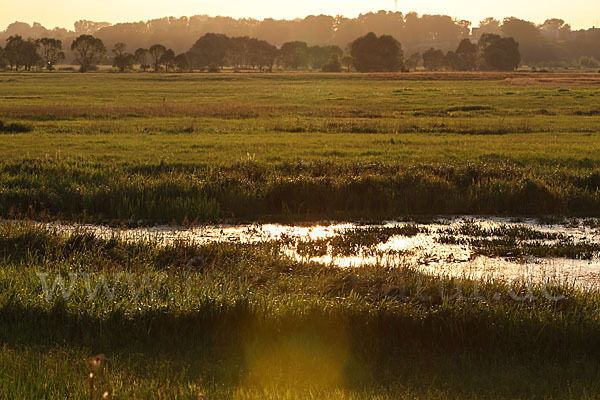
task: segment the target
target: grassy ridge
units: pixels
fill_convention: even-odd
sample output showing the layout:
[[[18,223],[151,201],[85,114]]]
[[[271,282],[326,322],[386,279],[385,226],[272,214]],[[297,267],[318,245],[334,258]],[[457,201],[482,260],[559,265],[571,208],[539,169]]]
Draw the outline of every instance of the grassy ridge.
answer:
[[[216,397],[280,398],[286,391],[290,397],[368,397],[379,395],[388,398],[481,396],[499,398],[544,396],[590,396],[597,384],[600,335],[597,310],[600,299],[597,294],[581,292],[568,287],[552,288],[548,293],[567,296],[560,300],[545,299],[543,287],[531,288],[535,300],[516,300],[511,297],[528,295],[528,287],[423,276],[410,268],[390,269],[372,266],[349,270],[332,269],[318,264],[296,262],[282,255],[277,242],[250,245],[218,244],[191,246],[180,243],[165,247],[143,242],[129,243],[114,239],[100,240],[81,232],[65,236],[25,225],[4,224],[0,229],[0,336],[4,347],[0,363],[12,379],[1,379],[2,391],[20,397],[61,397],[61,393],[79,397],[87,395],[85,357],[103,351],[110,359],[103,386],[121,398],[158,397],[162,389],[170,397],[192,398],[197,391]],[[64,301],[58,288],[47,301],[38,275],[45,272],[49,289],[58,273],[68,282],[75,282],[70,299]],[[109,299],[100,285],[97,298],[89,299],[102,274],[112,290],[118,272],[129,272],[115,288],[115,297]],[[128,276],[139,290],[132,293]]]

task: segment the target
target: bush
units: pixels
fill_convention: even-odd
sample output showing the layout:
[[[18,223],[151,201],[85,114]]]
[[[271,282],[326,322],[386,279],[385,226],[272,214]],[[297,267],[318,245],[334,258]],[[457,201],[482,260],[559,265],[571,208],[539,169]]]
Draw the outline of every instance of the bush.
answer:
[[[6,125],[5,125],[3,121],[0,121],[0,133],[21,133],[30,132],[32,131],[32,127],[23,124],[17,123],[13,123]]]
[[[210,64],[208,67],[207,71],[210,73],[215,73],[220,72],[220,67],[214,64]]]
[[[600,67],[600,62],[594,58],[586,56],[583,56],[579,58],[579,65],[583,68],[589,68],[591,69]]]
[[[327,63],[323,65],[322,70],[324,72],[341,72],[341,70],[342,66],[338,56],[335,54],[331,56],[331,57]]]
[[[402,70],[403,64],[403,54],[401,45],[397,40],[388,35],[384,35],[377,37],[372,31],[366,35],[357,39],[350,45],[351,49],[351,55],[354,61],[354,66],[358,72],[394,72]]]

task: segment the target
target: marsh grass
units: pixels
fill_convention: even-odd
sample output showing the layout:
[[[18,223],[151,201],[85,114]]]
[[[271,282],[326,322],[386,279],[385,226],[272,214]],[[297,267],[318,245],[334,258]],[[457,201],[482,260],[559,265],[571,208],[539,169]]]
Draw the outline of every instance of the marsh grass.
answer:
[[[385,398],[422,397],[530,397],[571,393],[585,397],[600,370],[596,359],[600,333],[596,311],[600,301],[596,292],[583,292],[567,286],[546,287],[521,283],[480,282],[423,275],[407,267],[390,269],[375,265],[346,270],[293,260],[283,255],[280,243],[187,245],[181,242],[166,246],[150,242],[125,242],[114,239],[97,239],[81,233],[64,235],[27,224],[3,224],[0,230],[3,252],[0,263],[0,334],[4,348],[0,356],[0,365],[14,365],[0,381],[3,392],[22,397],[45,397],[86,396],[89,389],[85,360],[102,351],[110,361],[104,386],[116,398],[160,398],[160,393],[188,398],[199,393],[218,398],[303,397],[307,396],[361,398],[379,395]],[[128,271],[147,275],[156,290],[143,290],[134,297],[127,285],[117,288],[111,299],[102,289],[91,299],[82,278],[77,278],[71,298],[64,300],[58,287],[48,301],[41,291],[39,272],[47,273],[49,283],[58,275],[91,270],[92,288],[104,274],[112,287],[117,271]],[[204,262],[191,271],[186,261],[200,255]],[[572,379],[568,387],[555,381],[558,376]],[[566,297],[546,298],[549,293]]]
[[[377,227],[355,228],[337,231],[332,237],[321,239],[283,238],[283,243],[294,248],[299,256],[308,258],[329,255],[333,257],[342,256],[353,256],[360,255],[364,256],[377,254],[376,246],[387,242],[391,237],[396,236],[412,237],[416,235],[429,232],[429,228],[413,225],[404,225],[395,227]]]
[[[550,215],[599,216],[600,203],[597,174],[582,176],[575,172],[571,175],[568,170],[542,170],[537,172],[511,165],[478,164],[465,166],[422,165],[409,167],[399,165],[360,163],[341,164],[332,162],[282,163],[273,165],[252,161],[246,161],[222,167],[212,167],[176,164],[114,165],[109,168],[101,164],[82,161],[28,160],[19,162],[6,162],[0,166],[0,215],[6,218],[27,217],[39,219],[56,218],[79,221],[144,224],[163,223],[198,223],[223,220],[313,221],[323,219],[392,219],[408,215],[473,214],[502,215]]]
[[[466,222],[455,228],[445,228],[438,232],[438,241],[443,244],[451,244],[470,245],[474,250],[475,254],[496,257],[521,257],[525,256],[542,257],[555,257],[592,260],[600,255],[600,245],[590,241],[577,239],[562,233],[546,232],[523,226],[502,224],[496,227],[486,228],[472,222]]]
[[[408,216],[425,221],[439,214],[488,214],[553,218],[600,215],[598,118],[597,74],[252,74],[1,74],[0,119],[32,128],[30,132],[3,132],[0,168],[0,217],[139,225],[237,220],[244,221],[378,220]],[[87,398],[90,391],[89,358],[104,353],[109,361],[102,384],[94,382],[94,394],[106,389],[113,398],[301,398],[348,399],[373,398],[595,398],[600,389],[598,292],[565,285],[553,286],[482,281],[425,275],[405,265],[392,269],[376,264],[346,270],[286,257],[284,240],[259,243],[168,244],[94,237],[84,230],[66,234],[27,224],[0,224],[0,393],[9,398]],[[392,234],[416,235],[414,228],[403,231],[359,230],[319,243],[297,243],[309,253],[362,251]],[[507,230],[473,233],[482,251],[535,253],[533,232]],[[582,256],[587,250],[568,245],[562,251]]]

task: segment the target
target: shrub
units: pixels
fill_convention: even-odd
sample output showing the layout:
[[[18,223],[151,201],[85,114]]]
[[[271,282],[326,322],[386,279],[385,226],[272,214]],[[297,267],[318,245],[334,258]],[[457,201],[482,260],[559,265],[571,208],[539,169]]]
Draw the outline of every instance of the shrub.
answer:
[[[341,70],[342,66],[338,56],[335,54],[331,56],[331,57],[327,63],[323,65],[322,70],[324,72],[341,72]]]
[[[600,62],[594,58],[592,57],[587,56],[583,56],[579,58],[579,65],[583,68],[589,68],[591,69],[600,67]]]
[[[17,123],[12,123],[5,125],[3,121],[0,121],[0,133],[21,133],[30,132],[32,131],[32,127],[23,124]]]

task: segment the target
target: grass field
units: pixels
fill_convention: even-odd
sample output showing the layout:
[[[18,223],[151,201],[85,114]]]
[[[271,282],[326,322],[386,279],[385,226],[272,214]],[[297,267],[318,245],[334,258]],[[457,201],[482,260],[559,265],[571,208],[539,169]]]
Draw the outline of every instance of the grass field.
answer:
[[[141,220],[145,223],[236,219],[241,220],[390,218],[412,214],[600,215],[597,127],[600,121],[600,76],[589,74],[524,74],[511,77],[495,74],[475,74],[480,80],[458,80],[459,74],[449,74],[445,81],[437,74],[420,74],[421,80],[398,80],[398,75],[240,74],[153,75],[149,74],[1,74],[3,95],[0,99],[0,116],[6,124],[19,124],[32,128],[32,132],[2,134],[0,214],[98,221]]]
[[[600,215],[600,74],[356,74],[50,74],[2,73],[0,85],[0,218],[141,225],[175,223],[349,220],[373,220],[455,214],[553,217]],[[409,265],[392,269],[376,264],[348,270],[290,258],[282,249],[283,241],[249,244],[223,242],[203,245],[101,239],[82,232],[67,234],[27,223],[3,221],[0,225],[0,398],[102,398],[105,390],[112,399],[283,398],[382,398],[595,398],[600,388],[600,297],[598,290],[482,281],[425,275]],[[483,254],[498,255],[498,239],[507,253],[554,255],[555,248],[528,246],[521,238],[549,239],[541,233],[507,230],[499,233],[480,231],[469,240]],[[375,230],[332,240],[328,245],[341,253],[355,247],[356,241],[387,233]],[[597,248],[583,248],[576,243],[562,242],[561,255],[597,254]],[[91,365],[87,360],[100,353],[107,355]],[[449,229],[441,240],[457,240]],[[65,287],[53,286],[59,276]]]

